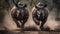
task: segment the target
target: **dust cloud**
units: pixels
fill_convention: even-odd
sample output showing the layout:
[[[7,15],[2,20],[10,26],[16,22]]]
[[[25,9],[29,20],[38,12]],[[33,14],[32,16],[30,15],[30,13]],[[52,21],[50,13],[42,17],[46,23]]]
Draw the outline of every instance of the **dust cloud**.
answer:
[[[49,15],[47,21],[44,26],[45,28],[49,27],[50,29],[51,30],[55,30],[59,28],[57,27],[60,27],[59,23],[60,22],[56,21],[55,17],[56,19],[56,15],[53,9],[50,13],[49,11]]]
[[[58,29],[59,23],[59,22],[55,20],[55,16],[56,17],[54,12],[52,11],[53,12],[49,12],[49,14],[47,22],[45,23],[44,28],[45,28],[49,27],[51,31],[52,30]],[[11,10],[10,13],[8,13],[6,12],[4,21],[4,25],[6,29],[10,30],[19,29],[16,25],[15,21],[14,23],[12,16],[11,18]],[[29,17],[25,25],[25,27],[32,27],[30,28],[36,27],[34,28],[41,29],[39,28],[40,26],[41,25],[36,25],[33,20],[32,17],[32,13],[33,12],[29,11]]]

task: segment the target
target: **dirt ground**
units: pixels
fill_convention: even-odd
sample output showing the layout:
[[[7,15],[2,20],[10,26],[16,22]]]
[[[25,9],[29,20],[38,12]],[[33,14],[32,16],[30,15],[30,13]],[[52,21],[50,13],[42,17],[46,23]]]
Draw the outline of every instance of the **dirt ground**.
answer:
[[[5,16],[3,25],[3,29],[10,31],[7,33],[5,31],[1,31],[7,34],[10,33],[8,34],[13,34],[11,33],[16,34],[26,34],[24,33],[29,34],[27,33],[31,34],[46,34],[44,33],[50,34],[60,34],[58,32],[54,32],[46,31],[38,31],[40,32],[34,31],[35,30],[40,30],[39,26],[40,28],[40,25],[36,25],[33,20],[32,17],[32,13],[33,12],[29,11],[29,16],[28,20],[24,26],[25,30],[27,29],[28,30],[33,30],[33,31],[28,32],[30,31],[24,32],[25,33],[20,32],[21,28],[19,28],[17,27],[15,22],[13,20],[10,14],[11,14],[11,12],[7,13],[9,12],[5,12]],[[44,26],[44,28],[50,28],[50,30],[59,31],[60,31],[60,22],[59,24],[60,21],[56,21],[55,18],[56,17],[53,9],[50,13],[49,11],[49,14],[48,19]],[[10,32],[12,31],[16,31],[14,30],[19,30],[19,31],[18,33],[14,32]],[[32,32],[33,33],[31,33],[31,32]],[[42,33],[42,32],[43,32],[43,33]]]
[[[55,16],[56,18],[54,11],[54,10],[50,12],[49,11],[49,15],[47,21],[44,26],[44,28],[50,27],[49,28],[51,29],[49,30],[54,30],[59,29],[60,25],[59,27],[59,22],[55,20]],[[8,12],[5,13],[4,23],[4,27],[9,30],[19,29],[21,28],[17,28],[16,24],[13,20],[11,16],[11,10],[8,14]],[[29,11],[29,16],[28,20],[25,25],[24,27],[28,28],[26,27],[31,28],[29,27],[33,28],[37,28],[35,29],[40,30],[39,26],[40,28],[40,25],[36,25],[33,20],[32,17],[32,11]]]

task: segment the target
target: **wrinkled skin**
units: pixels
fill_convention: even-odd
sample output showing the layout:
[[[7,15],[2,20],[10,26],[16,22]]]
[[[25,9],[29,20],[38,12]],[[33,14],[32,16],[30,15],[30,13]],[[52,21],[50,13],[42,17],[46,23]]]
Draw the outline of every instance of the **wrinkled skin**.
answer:
[[[34,9],[32,13],[33,18],[34,22],[38,25],[40,25],[40,20],[42,22],[40,28],[43,28],[43,26],[46,22],[48,17],[48,10],[44,9],[41,9],[37,10],[39,9]]]
[[[24,9],[17,9],[17,8],[11,11],[13,12],[11,14],[13,19],[17,25],[17,27],[22,27],[23,28],[25,23],[26,23],[27,20],[29,16],[29,14],[28,10],[23,8]],[[22,24],[20,25],[19,23],[20,23]],[[17,21],[21,21],[19,22]]]

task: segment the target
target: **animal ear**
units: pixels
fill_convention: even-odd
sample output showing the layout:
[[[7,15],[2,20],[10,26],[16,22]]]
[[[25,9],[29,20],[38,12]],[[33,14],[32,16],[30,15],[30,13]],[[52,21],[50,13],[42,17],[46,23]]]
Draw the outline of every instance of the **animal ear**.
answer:
[[[26,5],[25,3],[24,8],[27,7],[27,3]]]
[[[46,3],[44,7],[47,7],[47,5]]]
[[[14,5],[17,7],[17,2],[14,1],[16,0],[12,0]]]
[[[19,5],[15,4],[16,7],[19,7],[17,6]]]
[[[34,6],[37,8],[38,8],[36,5]]]
[[[25,7],[27,7],[27,4],[25,4]]]

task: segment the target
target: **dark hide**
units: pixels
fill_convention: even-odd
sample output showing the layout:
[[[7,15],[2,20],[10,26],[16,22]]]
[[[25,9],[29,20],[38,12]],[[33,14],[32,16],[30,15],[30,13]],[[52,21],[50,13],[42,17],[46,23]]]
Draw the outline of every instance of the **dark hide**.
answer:
[[[38,25],[40,24],[40,20],[42,22],[41,25],[42,28],[45,23],[46,23],[48,15],[48,10],[44,9],[38,9],[40,10],[36,9],[35,9],[32,14],[34,22]]]
[[[27,9],[17,9],[15,11],[14,10],[12,11],[12,16],[15,21],[18,27],[20,27],[20,24],[17,21],[20,21],[23,27],[27,20],[29,16],[29,13]],[[14,12],[13,12],[14,11]]]

